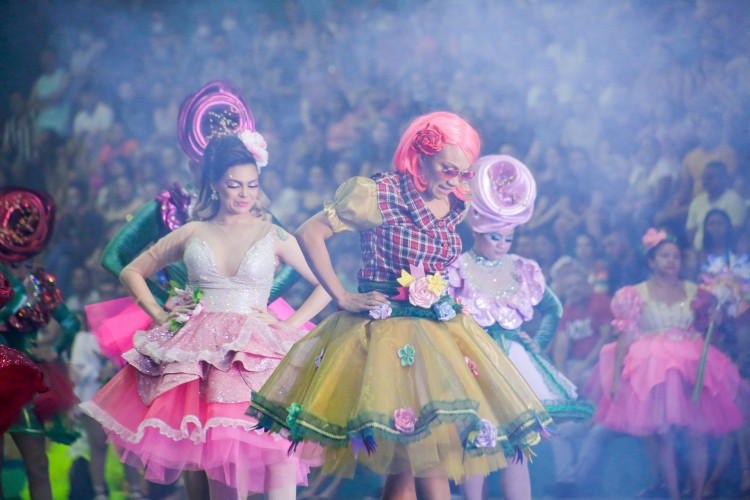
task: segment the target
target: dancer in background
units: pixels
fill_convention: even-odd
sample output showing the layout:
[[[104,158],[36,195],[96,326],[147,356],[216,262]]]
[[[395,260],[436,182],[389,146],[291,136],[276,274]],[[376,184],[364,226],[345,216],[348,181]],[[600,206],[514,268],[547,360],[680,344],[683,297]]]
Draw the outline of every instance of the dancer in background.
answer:
[[[303,335],[297,328],[320,311],[330,300],[308,268],[294,238],[279,227],[258,218],[252,213],[259,191],[259,169],[267,164],[268,154],[261,134],[244,130],[238,135],[219,136],[210,141],[203,155],[199,197],[193,220],[161,239],[122,271],[121,281],[158,326],[152,330],[136,332],[133,349],[123,355],[128,364],[83,409],[102,424],[111,440],[123,451],[123,460],[145,467],[147,480],[172,483],[182,470],[203,470],[208,474],[211,498],[243,498],[249,493],[267,493],[268,498],[294,498],[297,484],[306,484],[308,467],[295,457],[287,457],[289,442],[253,431],[257,421],[244,415],[253,389],[257,391],[293,343]],[[316,288],[307,300],[284,324],[266,310],[266,306],[276,261],[289,263]],[[166,312],[148,289],[145,278],[164,266],[183,259],[188,269],[188,285],[183,303]]]
[[[16,420],[22,408],[37,394],[48,390],[43,382],[43,373],[35,366],[31,360],[18,351],[0,343],[0,400],[3,404],[0,408],[0,435],[4,434]],[[14,299],[16,295],[10,280],[4,273],[0,271],[0,311]]]
[[[333,314],[295,345],[262,389],[254,394],[249,413],[258,417],[263,427],[272,431],[285,429],[302,457],[311,442],[324,446],[325,472],[352,476],[357,460],[378,474],[387,475],[382,498],[413,498],[418,490],[421,498],[449,498],[449,479],[459,482],[470,476],[483,476],[506,465],[510,457],[523,458],[523,453],[538,442],[550,420],[543,406],[491,338],[447,295],[443,274],[462,251],[456,227],[466,212],[472,166],[481,146],[476,132],[465,120],[451,113],[436,112],[414,118],[402,136],[393,160],[397,171],[350,179],[337,189],[334,200],[301,226],[297,233],[312,269],[342,310]],[[347,292],[335,274],[325,241],[339,231],[360,231],[363,266],[359,274],[359,293]]]
[[[658,231],[652,228],[643,237],[651,277],[638,285],[624,287],[617,292],[612,302],[617,341],[604,346],[587,389],[598,401],[595,421],[612,430],[649,438],[655,443],[661,476],[666,483],[671,498],[680,499],[675,452],[676,439],[684,436],[688,444],[688,458],[694,499],[702,499],[708,464],[707,436],[721,436],[740,427],[743,419],[735,401],[740,381],[738,370],[730,359],[713,346],[709,346],[701,392],[697,401],[691,397],[696,383],[696,373],[704,346],[702,331],[696,323],[696,312],[691,308],[697,293],[697,285],[679,279],[681,253],[676,241],[663,230]]]
[[[735,232],[728,214],[721,209],[712,209],[706,214],[703,224],[703,245],[700,262],[701,279],[705,282],[719,282],[726,280],[750,290],[750,256],[737,252]],[[746,422],[740,430],[723,436],[716,458],[715,463],[704,488],[704,496],[716,496],[718,489],[727,469],[730,465],[736,448],[741,472],[739,491],[740,496],[750,495],[750,428]],[[736,317],[729,317],[714,331],[715,339],[713,343],[733,360],[737,365],[746,388],[750,368],[750,310],[746,308],[743,312],[738,311]],[[748,409],[743,408],[746,418]]]
[[[69,349],[79,328],[78,319],[63,305],[63,298],[52,275],[35,266],[34,257],[46,247],[53,229],[55,209],[54,200],[46,193],[20,188],[5,188],[0,190],[0,229],[4,237],[0,239],[0,272],[7,277],[14,296],[0,311],[0,336],[6,344],[28,357],[44,375],[44,383],[50,390],[45,392],[21,409],[21,413],[8,431],[22,455],[28,478],[30,494],[33,499],[52,499],[45,437],[64,444],[71,444],[77,437],[66,414],[78,401],[73,391],[73,385],[67,374],[67,368],[60,355]],[[30,378],[29,385],[38,387],[38,379]]]
[[[480,326],[484,328],[501,347],[532,389],[556,423],[565,419],[583,420],[591,417],[594,409],[592,404],[577,400],[577,389],[542,353],[553,338],[562,313],[562,304],[546,284],[540,268],[534,261],[509,253],[515,229],[529,220],[533,212],[536,189],[534,178],[526,166],[516,159],[506,155],[493,155],[480,158],[475,165],[476,174],[471,183],[473,197],[467,220],[474,237],[472,249],[460,256],[448,269],[450,295],[465,307]],[[503,497],[512,500],[531,498],[531,486],[527,460],[510,464],[501,474]],[[484,477],[473,477],[462,484],[461,492],[466,499],[483,499]],[[541,315],[539,326],[533,338],[522,330],[523,324],[531,319],[535,312]]]

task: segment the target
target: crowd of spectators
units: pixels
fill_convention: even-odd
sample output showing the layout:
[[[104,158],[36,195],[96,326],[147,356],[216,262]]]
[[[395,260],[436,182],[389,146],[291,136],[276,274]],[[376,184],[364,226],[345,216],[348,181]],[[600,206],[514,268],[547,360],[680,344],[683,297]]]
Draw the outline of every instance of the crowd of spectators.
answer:
[[[37,52],[39,72],[28,87],[9,91],[3,117],[0,185],[18,185],[50,191],[58,204],[57,229],[44,259],[66,293],[73,294],[74,269],[87,268],[92,282],[112,284],[98,264],[103,246],[142,204],[173,183],[192,185],[186,158],[176,142],[177,113],[182,100],[210,80],[227,79],[242,89],[253,111],[257,127],[269,142],[270,162],[260,179],[272,212],[290,231],[317,211],[345,178],[391,169],[391,157],[403,125],[415,115],[441,108],[466,117],[481,133],[483,154],[508,153],[526,162],[536,177],[538,193],[534,217],[517,235],[514,252],[537,260],[564,302],[567,293],[555,274],[572,262],[583,269],[595,293],[607,295],[646,276],[638,241],[648,226],[666,227],[686,243],[685,274],[694,280],[706,255],[706,214],[719,208],[730,225],[732,252],[750,254],[750,228],[747,215],[750,192],[750,11],[744,2],[695,0],[666,2],[593,0],[585,2],[548,1],[432,0],[277,2],[142,2],[135,0],[46,0],[21,15],[21,28],[48,35]],[[357,239],[336,246],[335,261],[347,287],[356,287]]]
[[[62,2],[51,0],[37,7],[36,23],[46,18],[51,27],[46,45],[38,52],[40,72],[31,86],[10,93],[3,131],[1,183],[46,189],[57,199],[60,222],[52,248],[69,246],[73,267],[96,264],[98,250],[142,203],[173,182],[191,185],[185,157],[176,143],[176,115],[183,98],[212,79],[228,79],[243,89],[255,115],[257,127],[267,137],[272,160],[261,181],[277,218],[292,230],[321,207],[344,178],[388,169],[399,129],[413,115],[444,108],[464,116],[480,130],[484,154],[504,152],[522,159],[535,173],[539,190],[535,216],[528,226],[527,255],[539,259],[549,279],[552,265],[564,254],[581,261],[597,284],[597,291],[612,292],[605,264],[620,264],[618,250],[604,251],[608,237],[633,246],[648,226],[659,225],[692,240],[695,252],[701,251],[703,217],[712,207],[726,210],[738,235],[745,235],[750,145],[750,73],[748,11],[740,2],[499,2],[394,1],[390,2],[216,2],[204,7],[180,1],[145,7],[141,2],[111,0]],[[750,243],[744,236],[736,243],[746,250]],[[70,278],[60,276],[65,289]]]

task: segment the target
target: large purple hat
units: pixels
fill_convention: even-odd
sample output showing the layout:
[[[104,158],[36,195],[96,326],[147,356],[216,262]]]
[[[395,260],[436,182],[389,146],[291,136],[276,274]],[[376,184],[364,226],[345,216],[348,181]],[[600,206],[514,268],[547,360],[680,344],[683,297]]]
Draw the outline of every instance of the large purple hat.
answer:
[[[466,220],[474,232],[487,233],[510,229],[527,222],[532,216],[536,192],[536,183],[530,171],[522,162],[508,155],[490,155],[479,158],[475,165],[476,174],[471,182],[473,200]]]
[[[52,234],[55,220],[55,204],[53,198],[47,193],[24,188],[2,188],[0,192],[0,260],[8,262],[19,262],[27,259],[41,252],[46,246]]]
[[[202,156],[206,146],[213,137],[230,134],[237,134],[246,130],[255,131],[254,119],[250,108],[244,99],[240,90],[234,85],[226,81],[217,80],[209,83],[187,98],[181,106],[178,118],[178,140],[183,150],[190,159],[197,162]]]

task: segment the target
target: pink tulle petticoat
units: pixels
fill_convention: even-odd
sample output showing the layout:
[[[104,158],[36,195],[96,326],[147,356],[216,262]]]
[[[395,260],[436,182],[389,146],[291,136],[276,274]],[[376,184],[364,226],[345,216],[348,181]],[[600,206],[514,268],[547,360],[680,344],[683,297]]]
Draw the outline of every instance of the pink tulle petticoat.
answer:
[[[243,313],[204,312],[192,317],[176,334],[164,326],[136,333],[133,348],[122,356],[129,363],[89,402],[82,405],[83,409],[102,424],[111,440],[123,454],[122,461],[145,468],[147,480],[164,483],[174,482],[182,470],[205,470],[209,478],[229,485],[241,495],[264,492],[285,485],[272,483],[266,468],[276,466],[294,467],[296,484],[305,486],[310,465],[319,465],[288,454],[290,443],[285,439],[253,429],[257,421],[245,415],[253,390],[258,390],[302,332],[280,324],[271,326]],[[292,471],[283,479],[288,485]]]
[[[606,427],[633,435],[640,436],[664,433],[673,428],[683,428],[692,433],[719,436],[737,429],[742,425],[743,418],[737,400],[740,377],[736,366],[718,349],[710,346],[706,366],[704,384],[698,403],[691,400],[696,379],[697,369],[704,343],[701,338],[692,336],[681,330],[673,329],[661,333],[639,336],[631,345],[624,359],[620,387],[613,400],[610,395],[614,367],[615,343],[604,345],[599,360],[585,389],[586,395],[597,402],[596,421]]]

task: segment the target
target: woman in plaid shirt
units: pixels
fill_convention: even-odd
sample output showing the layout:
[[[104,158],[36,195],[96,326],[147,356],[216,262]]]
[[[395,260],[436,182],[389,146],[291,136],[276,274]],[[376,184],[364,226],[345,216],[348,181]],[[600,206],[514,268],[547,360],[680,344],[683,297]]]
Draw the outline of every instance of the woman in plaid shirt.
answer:
[[[461,242],[455,228],[465,215],[473,162],[480,152],[478,133],[463,119],[451,113],[436,112],[414,119],[403,135],[394,157],[395,172],[379,173],[370,178],[354,177],[339,187],[331,203],[301,226],[296,235],[316,276],[341,308],[295,345],[253,401],[248,412],[258,418],[261,426],[271,431],[285,430],[299,453],[318,453],[321,446],[296,445],[307,441],[323,445],[324,472],[352,476],[356,459],[377,473],[387,476],[383,498],[413,497],[417,487],[425,498],[449,498],[449,479],[460,482],[468,476],[484,475],[507,466],[508,457],[520,458],[539,440],[550,417],[496,343],[447,294],[442,272],[461,254]],[[363,266],[359,273],[359,293],[347,292],[336,277],[325,241],[339,231],[360,231]]]

